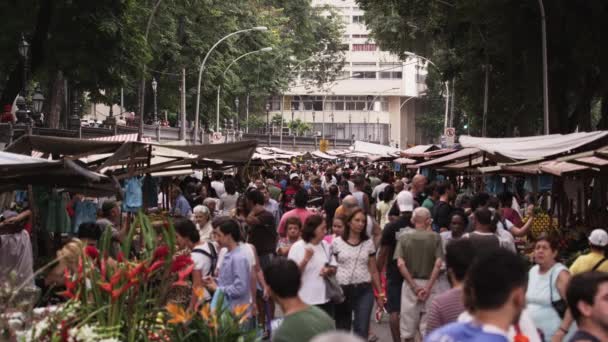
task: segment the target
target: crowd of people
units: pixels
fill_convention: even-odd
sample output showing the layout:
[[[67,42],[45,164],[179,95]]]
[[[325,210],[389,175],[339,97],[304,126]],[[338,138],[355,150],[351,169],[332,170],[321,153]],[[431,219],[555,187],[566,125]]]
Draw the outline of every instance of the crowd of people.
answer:
[[[206,300],[212,301],[214,293],[222,291],[231,305],[250,304],[251,319],[246,324],[249,329],[257,326],[273,341],[310,341],[316,336],[336,329],[350,332],[365,341],[379,340],[369,324],[375,315],[378,320],[386,311],[392,341],[608,341],[608,272],[608,262],[605,257],[608,235],[604,229],[594,229],[588,238],[590,252],[581,256],[568,268],[558,260],[559,247],[551,236],[542,235],[535,240],[531,258],[526,261],[517,242],[528,235],[535,218],[533,197],[504,192],[495,195],[458,188],[455,180],[441,179],[431,182],[422,174],[400,176],[387,165],[348,162],[344,163],[304,164],[262,171],[249,182],[217,171],[210,177],[187,177],[172,188],[170,205],[180,251],[191,255],[195,266],[191,278],[192,289],[204,288]],[[127,225],[120,223],[120,208],[116,201],[103,202],[101,218],[79,230],[80,239],[93,244],[104,229],[112,229],[114,242],[119,245],[126,235]],[[25,218],[8,213],[0,224],[3,254],[5,241],[21,231],[13,225]],[[194,306],[198,296],[191,291],[177,300]],[[275,318],[277,304],[282,314]]]

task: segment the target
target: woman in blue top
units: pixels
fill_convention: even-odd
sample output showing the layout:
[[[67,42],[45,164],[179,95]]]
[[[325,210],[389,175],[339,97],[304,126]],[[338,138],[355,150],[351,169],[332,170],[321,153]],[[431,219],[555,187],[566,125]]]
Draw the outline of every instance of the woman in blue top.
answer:
[[[562,264],[556,261],[558,251],[556,242],[550,239],[545,236],[540,238],[535,244],[534,255],[535,266],[530,269],[526,295],[528,311],[537,328],[542,331],[545,341],[561,342],[570,330],[572,319],[570,312],[566,311],[564,318],[561,318],[551,303],[565,298],[566,290],[570,278],[570,274],[567,268]]]

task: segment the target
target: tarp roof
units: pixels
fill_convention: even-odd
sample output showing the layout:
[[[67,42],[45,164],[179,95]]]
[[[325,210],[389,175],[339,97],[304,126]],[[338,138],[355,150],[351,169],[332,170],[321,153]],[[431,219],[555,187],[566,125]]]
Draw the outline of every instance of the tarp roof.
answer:
[[[355,141],[352,150],[353,152],[366,153],[373,155],[394,155],[399,156],[401,152],[399,149],[388,146],[360,141]]]
[[[440,148],[436,145],[419,145],[406,149],[402,151],[402,154],[407,156],[410,155],[419,155],[427,152],[432,151],[439,149]]]
[[[337,159],[337,157],[325,153],[321,151],[314,151],[310,153],[312,156],[317,158],[331,160]]]
[[[582,132],[563,135],[559,134],[540,136],[513,138],[483,138],[467,136],[461,136],[459,141],[463,148],[475,148],[492,154],[501,155],[516,160],[524,160],[542,157],[549,157],[572,151],[589,144],[600,141],[608,137],[608,131],[599,131],[595,132]]]
[[[33,151],[38,151],[44,154],[50,154],[72,156],[83,156],[95,154],[112,153],[122,146],[125,141],[102,141],[59,137],[31,135],[24,135],[15,141],[5,149],[6,152],[19,153],[17,154],[31,155]]]
[[[407,166],[410,168],[416,168],[425,167],[442,164],[456,161],[460,159],[475,155],[481,152],[478,148],[466,148],[453,153],[419,164]]]
[[[398,158],[392,161],[395,163],[402,164],[402,165],[407,164],[413,164],[417,163],[417,161],[413,159],[403,158]]]
[[[0,191],[8,191],[18,189],[22,189],[28,185],[37,185],[41,184],[55,186],[64,188],[69,187],[80,189],[80,192],[86,192],[90,194],[97,194],[114,195],[117,191],[111,179],[104,175],[90,171],[80,166],[76,162],[69,160],[48,160],[7,152],[0,152]],[[95,188],[94,193],[90,191]]]

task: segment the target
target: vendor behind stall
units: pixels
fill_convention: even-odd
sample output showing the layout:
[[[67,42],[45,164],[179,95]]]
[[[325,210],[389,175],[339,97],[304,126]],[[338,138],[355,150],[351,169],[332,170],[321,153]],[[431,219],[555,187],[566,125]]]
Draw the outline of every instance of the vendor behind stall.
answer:
[[[24,228],[25,220],[32,213],[28,210],[20,214],[16,212],[7,210],[3,212],[0,218],[0,286],[8,282],[16,287],[27,281],[33,285],[33,256],[32,247],[29,234]]]

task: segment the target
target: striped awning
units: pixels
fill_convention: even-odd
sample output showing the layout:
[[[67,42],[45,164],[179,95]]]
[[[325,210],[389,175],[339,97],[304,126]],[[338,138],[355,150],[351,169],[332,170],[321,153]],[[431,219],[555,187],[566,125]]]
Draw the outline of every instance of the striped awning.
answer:
[[[110,136],[106,136],[94,138],[90,138],[86,140],[89,140],[103,141],[120,142],[125,142],[138,141],[138,134],[136,133],[133,133],[129,134],[122,134]],[[142,138],[141,142],[148,143],[152,142],[151,138],[143,137]]]

